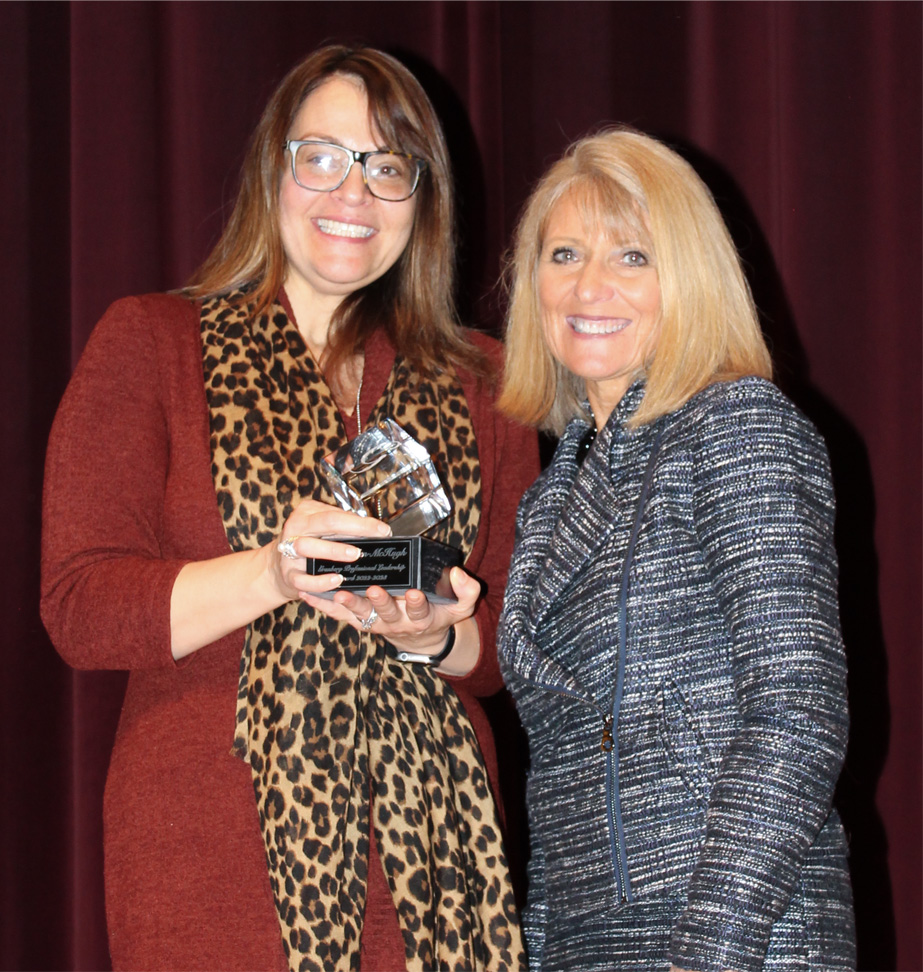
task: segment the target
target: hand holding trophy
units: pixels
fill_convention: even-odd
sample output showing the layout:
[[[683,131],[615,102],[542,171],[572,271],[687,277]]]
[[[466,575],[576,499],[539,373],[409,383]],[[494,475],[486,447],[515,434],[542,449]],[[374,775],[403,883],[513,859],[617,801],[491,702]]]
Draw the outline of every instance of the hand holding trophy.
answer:
[[[363,591],[372,586],[379,586],[393,596],[400,597],[409,589],[421,590],[432,603],[450,603],[456,601],[448,578],[451,567],[461,565],[462,557],[458,549],[420,535],[450,514],[451,505],[427,450],[391,419],[387,417],[326,458],[319,469],[341,508],[365,516],[372,516],[390,525],[394,534],[386,540],[349,537],[348,542],[364,551],[361,558],[350,564],[317,558],[307,558],[306,569],[309,574],[340,573],[344,578],[340,590]]]

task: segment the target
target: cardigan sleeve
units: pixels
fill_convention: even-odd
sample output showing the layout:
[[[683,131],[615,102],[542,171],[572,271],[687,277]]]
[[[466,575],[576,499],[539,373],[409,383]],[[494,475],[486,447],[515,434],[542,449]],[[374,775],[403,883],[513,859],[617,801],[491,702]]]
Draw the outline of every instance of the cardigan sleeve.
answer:
[[[161,358],[150,324],[151,314],[181,308],[177,298],[156,297],[123,299],[112,306],[94,330],[62,400],[54,422],[47,450],[43,510],[41,616],[59,653],[73,667],[121,669],[150,668],[175,665],[170,649],[170,598],[176,575],[188,560],[164,557],[161,540],[170,446]]]
[[[705,840],[689,888],[688,904],[673,932],[670,958],[680,968],[711,972],[760,970],[774,921],[782,915],[798,882],[803,860],[829,814],[847,739],[845,664],[839,625],[833,533],[834,505],[826,450],[810,423],[768,382],[751,379],[718,387],[699,431],[693,485],[695,529],[732,640],[730,666],[742,724],[721,763],[708,803]]]
[[[459,684],[476,696],[492,695],[502,688],[496,645],[496,635],[514,543],[517,508],[523,494],[540,472],[537,435],[534,431],[507,419],[495,410],[495,396],[488,382],[462,376],[477,439],[482,489],[482,514],[476,544],[468,563],[469,569],[485,584],[485,593],[479,602],[475,615],[479,630],[481,646],[479,660],[472,672],[460,679],[449,677],[448,681]],[[501,345],[495,340],[472,331],[469,335],[499,368],[502,358]]]

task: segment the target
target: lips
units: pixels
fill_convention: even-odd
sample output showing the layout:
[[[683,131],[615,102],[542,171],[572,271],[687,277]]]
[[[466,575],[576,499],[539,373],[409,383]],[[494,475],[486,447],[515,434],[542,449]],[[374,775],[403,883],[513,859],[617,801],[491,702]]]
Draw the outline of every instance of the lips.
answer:
[[[374,228],[363,224],[343,222],[324,218],[316,218],[315,223],[324,234],[334,236],[357,239],[365,239],[376,233]]]
[[[590,318],[573,315],[565,317],[568,324],[577,334],[593,336],[603,336],[621,332],[632,323],[630,319],[620,318]]]

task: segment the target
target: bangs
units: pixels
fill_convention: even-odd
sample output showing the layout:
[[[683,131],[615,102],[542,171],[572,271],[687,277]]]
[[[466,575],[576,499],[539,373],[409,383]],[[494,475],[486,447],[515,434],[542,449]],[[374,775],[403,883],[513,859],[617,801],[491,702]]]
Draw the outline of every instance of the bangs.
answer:
[[[619,243],[636,242],[653,251],[653,242],[647,223],[647,215],[637,197],[627,188],[607,174],[592,172],[588,174],[577,174],[563,192],[559,201],[569,201],[573,203],[588,234],[602,233],[608,238]]]
[[[393,79],[382,76],[376,71],[361,72],[340,72],[359,81],[364,87],[368,100],[369,119],[373,130],[379,132],[386,148],[396,152],[410,154],[432,160],[433,148],[426,134],[426,126],[409,93],[395,84]]]

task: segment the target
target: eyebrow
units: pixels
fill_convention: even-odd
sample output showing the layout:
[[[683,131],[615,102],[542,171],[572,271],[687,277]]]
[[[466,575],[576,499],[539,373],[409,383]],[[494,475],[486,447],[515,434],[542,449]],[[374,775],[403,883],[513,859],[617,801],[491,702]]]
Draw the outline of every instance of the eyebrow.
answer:
[[[326,134],[318,133],[311,133],[300,136],[296,141],[318,141],[333,144],[343,148],[349,149],[352,151],[360,151],[352,149],[337,138]],[[375,148],[367,150],[372,152],[383,151],[393,151],[386,146],[378,145]]]
[[[637,237],[632,237],[623,239],[619,239],[607,237],[606,241],[612,248],[629,248],[650,249],[652,248],[650,244]],[[585,238],[562,236],[547,236],[542,241],[541,245],[544,247],[552,244],[557,245],[579,245],[585,242]]]

